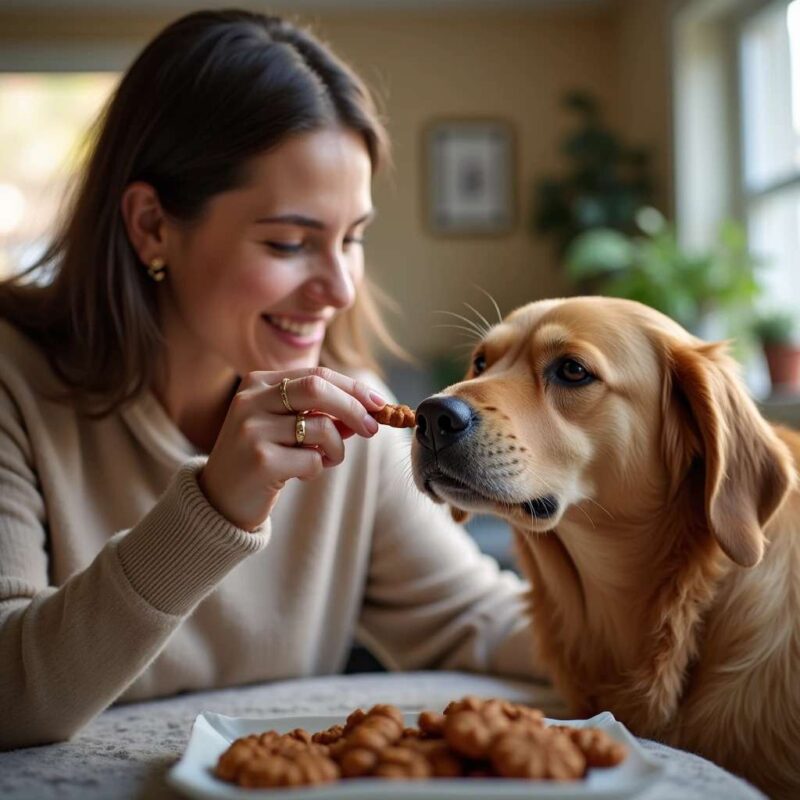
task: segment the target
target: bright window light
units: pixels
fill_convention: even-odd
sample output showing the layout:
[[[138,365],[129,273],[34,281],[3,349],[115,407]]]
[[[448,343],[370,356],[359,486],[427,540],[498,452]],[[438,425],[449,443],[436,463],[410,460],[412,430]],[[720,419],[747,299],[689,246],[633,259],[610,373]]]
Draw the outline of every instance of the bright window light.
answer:
[[[0,277],[15,273],[32,264],[43,251],[52,232],[63,198],[84,154],[85,134],[118,81],[117,73],[0,73]]]

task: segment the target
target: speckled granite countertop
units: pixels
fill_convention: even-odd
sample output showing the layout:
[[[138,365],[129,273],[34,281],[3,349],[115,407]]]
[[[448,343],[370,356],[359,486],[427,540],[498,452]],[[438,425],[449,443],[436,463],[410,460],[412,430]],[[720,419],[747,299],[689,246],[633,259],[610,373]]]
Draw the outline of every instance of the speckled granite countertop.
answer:
[[[406,710],[443,707],[449,700],[467,693],[502,696],[515,701],[525,701],[543,708],[549,716],[565,716],[564,709],[550,687],[460,673],[431,672],[334,676],[290,681],[204,693],[189,694],[166,700],[112,707],[72,740],[65,743],[0,753],[0,796],[8,800],[103,800],[121,798],[143,800],[177,800],[181,796],[165,784],[165,772],[182,755],[195,717],[200,711],[213,711],[232,716],[260,717],[276,714],[343,713],[379,702],[391,702]],[[643,796],[642,800],[753,800],[764,797],[750,786],[701,758],[641,739],[643,747],[669,766],[665,779]]]

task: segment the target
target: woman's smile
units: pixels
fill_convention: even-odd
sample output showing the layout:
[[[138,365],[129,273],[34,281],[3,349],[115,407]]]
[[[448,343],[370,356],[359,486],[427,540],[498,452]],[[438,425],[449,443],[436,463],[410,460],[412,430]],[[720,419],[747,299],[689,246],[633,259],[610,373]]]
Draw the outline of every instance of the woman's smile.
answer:
[[[268,324],[271,334],[275,336],[281,341],[293,347],[300,348],[306,348],[317,345],[324,339],[326,328],[326,321],[318,318],[305,318],[274,314],[267,314],[262,317]]]

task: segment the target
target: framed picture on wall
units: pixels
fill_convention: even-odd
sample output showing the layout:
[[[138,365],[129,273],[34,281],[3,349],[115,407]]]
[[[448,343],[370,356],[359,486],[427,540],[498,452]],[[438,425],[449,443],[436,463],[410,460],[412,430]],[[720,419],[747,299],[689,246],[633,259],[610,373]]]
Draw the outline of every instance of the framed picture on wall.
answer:
[[[447,119],[433,122],[425,129],[424,140],[425,175],[424,180],[424,204],[427,228],[438,235],[502,235],[512,231],[516,222],[515,153],[513,132],[510,124],[502,120],[480,119]]]

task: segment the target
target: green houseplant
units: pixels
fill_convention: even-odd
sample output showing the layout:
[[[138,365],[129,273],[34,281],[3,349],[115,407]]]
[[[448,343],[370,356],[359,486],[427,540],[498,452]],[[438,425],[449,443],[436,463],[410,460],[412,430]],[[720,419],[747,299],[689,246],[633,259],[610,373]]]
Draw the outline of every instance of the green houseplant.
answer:
[[[755,337],[761,344],[767,364],[773,390],[780,392],[800,392],[800,348],[797,337],[797,319],[792,312],[785,310],[772,310],[759,313],[752,322],[752,330]]]
[[[560,174],[539,178],[534,187],[531,223],[532,233],[551,235],[555,240],[561,255],[577,234],[595,227],[605,227],[629,233],[635,231],[635,214],[639,208],[652,203],[653,183],[650,174],[650,154],[646,149],[629,145],[604,122],[598,103],[590,93],[576,90],[565,94],[562,104],[576,121],[564,138],[560,148],[565,160],[565,167]]]
[[[641,208],[635,217],[639,234],[631,235],[605,228],[590,230],[575,238],[564,255],[569,276],[579,287],[588,285],[597,293],[637,300],[665,313],[693,332],[703,334],[704,323],[715,316],[725,318],[725,334],[746,339],[749,334],[750,310],[760,290],[755,278],[756,262],[748,251],[744,231],[737,223],[727,222],[721,226],[717,243],[707,251],[696,253],[682,247],[672,226],[654,208]]]

